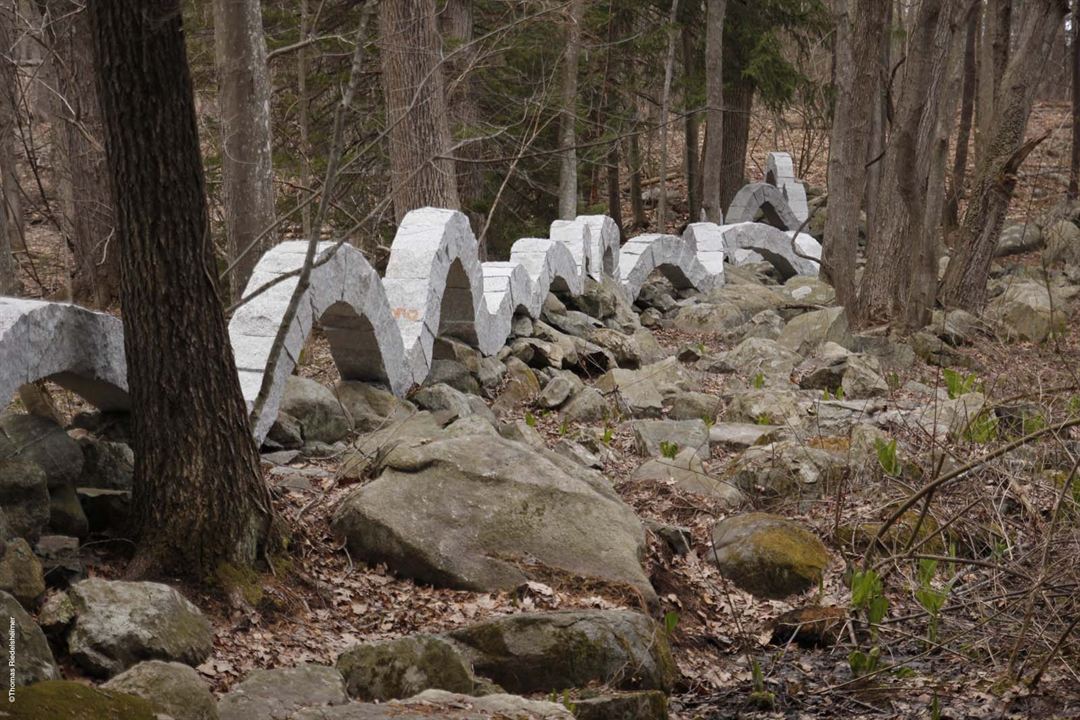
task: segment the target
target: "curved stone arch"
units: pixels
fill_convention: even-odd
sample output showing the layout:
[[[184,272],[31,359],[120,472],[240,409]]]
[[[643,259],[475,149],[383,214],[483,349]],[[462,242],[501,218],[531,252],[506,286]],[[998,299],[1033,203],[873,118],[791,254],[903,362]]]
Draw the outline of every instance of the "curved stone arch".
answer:
[[[658,234],[648,234],[631,238],[621,249],[618,278],[630,301],[635,300],[645,282],[654,271],[660,271],[677,289],[695,288],[708,291],[713,285],[716,277],[707,271],[698,260],[694,235],[685,240],[674,235]]]
[[[570,252],[583,284],[585,277],[591,276],[593,263],[591,252],[593,244],[589,225],[581,220],[556,220],[551,225],[549,231],[550,238],[565,245]]]
[[[0,403],[7,405],[22,385],[46,378],[79,395],[102,410],[126,410],[130,408],[122,322],[119,318],[70,304],[5,297],[0,297]]]
[[[523,266],[534,286],[534,306],[538,314],[548,292],[552,291],[578,295],[583,291],[584,283],[573,256],[565,244],[556,240],[535,238],[522,238],[515,242],[511,248],[510,261]]]
[[[797,256],[792,248],[794,232],[785,232],[768,225],[748,222],[735,225],[722,226],[722,230],[726,249],[729,255],[734,256],[738,250],[748,250],[757,253],[774,266],[785,280],[796,275],[816,276],[819,271],[819,262]],[[800,234],[796,242],[803,254],[811,254],[803,251],[805,234]]]
[[[682,237],[685,245],[695,248],[696,257],[707,273],[711,274],[713,286],[724,284],[725,243],[723,231],[720,225],[709,222],[690,223],[685,229]]]
[[[782,230],[797,230],[802,223],[792,211],[784,194],[780,189],[767,183],[752,183],[741,188],[730,205],[726,218],[727,224],[753,223],[759,211],[764,214],[765,223]]]
[[[589,227],[591,238],[589,276],[598,281],[605,276],[615,277],[619,269],[621,232],[619,227],[611,217],[604,215],[586,215],[576,217],[577,221],[585,223]]]
[[[253,428],[257,440],[261,442],[276,418],[286,385],[315,322],[322,323],[333,358],[343,379],[377,382],[388,386],[396,394],[404,394],[414,382],[398,327],[390,308],[380,278],[359,250],[346,244],[334,250],[334,243],[321,243],[308,288],[286,337],[283,349],[284,355],[278,362],[268,398]],[[278,283],[238,309],[230,321],[229,332],[245,402],[252,408],[260,390],[274,340],[298,281],[296,276]],[[302,267],[307,249],[307,241],[290,241],[278,245],[262,256],[254,271],[245,292],[250,293],[271,280]]]
[[[793,214],[800,223],[804,222],[809,216],[809,211],[805,187],[797,178],[794,171],[794,166],[790,154],[785,152],[772,152],[767,154],[766,163],[766,182],[779,188],[782,192]]]
[[[387,298],[401,333],[401,337],[414,377],[423,379],[430,368],[435,337],[447,333],[473,345],[480,345],[477,320],[482,309],[483,276],[478,257],[478,248],[466,217],[458,211],[424,208],[411,211],[403,218],[391,246],[390,257],[383,282]]]

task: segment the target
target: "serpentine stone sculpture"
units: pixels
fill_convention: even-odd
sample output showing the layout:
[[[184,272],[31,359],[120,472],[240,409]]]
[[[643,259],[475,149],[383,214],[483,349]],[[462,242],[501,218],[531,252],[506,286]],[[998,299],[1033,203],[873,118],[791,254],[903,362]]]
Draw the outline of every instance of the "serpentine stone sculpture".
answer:
[[[381,383],[400,396],[427,377],[436,336],[453,336],[491,355],[505,345],[515,313],[538,317],[548,292],[580,295],[587,280],[614,279],[632,302],[650,275],[659,270],[676,288],[706,291],[724,283],[724,259],[761,257],[773,263],[782,276],[817,275],[820,244],[790,227],[806,209],[787,205],[798,186],[781,154],[774,154],[769,165],[775,183],[768,191],[741,193],[733,204],[736,216],[753,219],[767,205],[782,228],[748,220],[731,224],[692,223],[681,236],[654,234],[633,237],[620,247],[618,226],[606,215],[585,216],[553,223],[548,238],[523,238],[512,245],[509,261],[482,263],[467,219],[461,212],[430,208],[412,211],[403,219],[394,239],[385,275],[381,278],[358,249],[321,243],[308,287],[286,338],[265,405],[253,428],[260,443],[277,416],[285,385],[316,322],[322,327],[342,379]],[[46,377],[75,392],[103,410],[125,409],[128,405],[122,324],[118,318],[68,304],[0,297],[0,398],[11,398],[19,386]],[[252,406],[259,392],[277,331],[298,281],[295,275],[277,283],[237,309],[230,322],[229,331],[245,400]],[[307,242],[290,240],[268,251],[258,263],[247,286],[247,294],[303,266]]]

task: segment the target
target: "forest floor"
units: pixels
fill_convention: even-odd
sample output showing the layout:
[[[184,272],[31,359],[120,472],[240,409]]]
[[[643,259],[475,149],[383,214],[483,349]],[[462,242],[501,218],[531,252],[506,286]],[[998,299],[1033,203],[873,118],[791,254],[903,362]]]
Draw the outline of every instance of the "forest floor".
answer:
[[[1052,608],[1055,592],[1065,599],[1080,593],[1080,564],[1039,565],[1044,537],[1076,544],[1076,535],[1049,534],[1060,489],[1014,473],[1004,460],[990,464],[938,498],[932,511],[938,524],[956,523],[955,543],[984,543],[987,534],[971,528],[999,528],[1001,547],[980,555],[986,563],[957,565],[956,583],[968,590],[949,599],[932,638],[917,594],[919,586],[910,562],[891,561],[882,568],[899,579],[890,583],[891,614],[876,640],[848,636],[822,649],[772,643],[772,624],[780,613],[808,604],[848,608],[851,599],[850,572],[864,557],[839,541],[839,527],[881,520],[883,510],[913,490],[901,480],[854,476],[809,509],[788,507],[782,513],[809,526],[830,546],[834,558],[819,588],[794,602],[759,600],[724,580],[704,550],[676,557],[652,535],[646,564],[665,613],[674,613],[673,645],[682,680],[672,700],[672,717],[948,717],[952,718],[1079,717],[1080,660],[1052,661],[1035,689],[1008,679],[1032,676],[1045,655],[1073,642],[1061,636],[1062,620],[1030,612],[1027,593],[1037,578]],[[212,619],[216,634],[213,657],[198,669],[218,692],[224,692],[253,669],[312,662],[332,664],[339,653],[358,642],[448,629],[489,617],[537,609],[643,607],[639,598],[532,584],[524,592],[482,593],[437,589],[394,577],[385,567],[356,564],[329,528],[329,515],[361,478],[349,477],[335,458],[297,462],[283,472],[266,472],[290,535],[291,566],[280,574],[262,575],[263,599],[255,613],[239,612],[217,593],[181,587]],[[960,350],[989,397],[1061,408],[1080,385],[1080,336],[1073,317],[1069,333],[1043,346],[984,338]],[[603,468],[618,492],[643,518],[691,528],[695,548],[708,549],[710,527],[730,512],[671,486],[630,480],[636,466],[629,429],[616,425],[611,441],[617,460]],[[1029,135],[1049,133],[1049,139],[1027,160],[1011,217],[1033,217],[1060,201],[1067,178],[1069,130],[1067,107],[1043,104],[1036,110]],[[66,252],[59,234],[44,217],[30,223],[23,281],[31,297],[57,297],[64,285]],[[130,547],[106,542],[87,549],[95,556],[87,571],[103,577],[121,577]],[[338,376],[324,342],[315,336],[300,373],[331,386]],[[666,330],[655,333],[664,348],[672,353],[687,343],[702,343],[708,351],[729,350],[712,336],[693,336]],[[853,680],[848,655],[873,645],[883,649],[878,671]],[[946,382],[940,369],[918,362],[893,383],[900,388],[910,379],[940,389]],[[782,133],[766,124],[755,128],[750,175]],[[563,436],[597,432],[595,427],[560,427],[554,417],[540,417],[536,426],[553,446]],[[955,464],[993,452],[995,444],[958,443],[944,449]],[[822,187],[825,151],[809,142],[807,181]],[[755,706],[753,691],[761,680],[774,697],[773,707]],[[720,394],[731,376],[711,376],[705,392]],[[1054,442],[1079,439],[1074,434],[1040,443],[1032,452],[1055,453]],[[73,398],[59,394],[69,414],[81,408]],[[729,458],[717,453],[705,468],[720,468]],[[1038,254],[1008,260],[1037,265]],[[913,431],[905,440],[916,448],[922,443]],[[680,196],[684,189],[671,182],[668,191]],[[891,402],[902,399],[904,390],[895,390]]]

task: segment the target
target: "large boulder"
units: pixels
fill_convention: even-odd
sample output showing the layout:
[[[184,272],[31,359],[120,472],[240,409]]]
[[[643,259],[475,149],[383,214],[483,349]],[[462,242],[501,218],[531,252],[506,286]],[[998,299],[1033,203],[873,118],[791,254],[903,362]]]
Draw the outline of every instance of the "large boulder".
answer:
[[[0,560],[0,590],[12,594],[26,609],[32,609],[36,606],[37,600],[45,591],[45,584],[42,565],[24,538],[16,538],[7,542]]]
[[[648,457],[670,457],[685,449],[689,449],[702,459],[708,459],[710,455],[709,430],[702,419],[676,421],[672,420],[637,420],[630,423],[630,428],[634,435],[636,449],[640,455]]]
[[[380,702],[394,699],[407,698],[432,688],[471,695],[477,687],[477,681],[470,663],[453,644],[439,637],[427,635],[414,635],[405,638],[357,645],[343,653],[337,658],[336,667],[344,678],[348,695],[355,699]]]
[[[305,442],[322,442],[331,444],[345,437],[353,428],[352,421],[342,404],[330,389],[313,380],[297,376],[290,376],[287,382],[280,409],[295,418],[300,423]]]
[[[447,636],[460,645],[478,673],[513,693],[546,693],[598,683],[622,689],[671,690],[677,674],[665,630],[648,617],[632,611],[586,610],[511,615],[452,631]]]
[[[746,499],[742,492],[731,483],[711,476],[706,472],[701,459],[692,447],[680,451],[674,458],[658,457],[647,461],[637,468],[631,476],[632,480],[672,484],[684,491],[706,496],[721,502],[724,506],[735,507],[742,504]]]
[[[17,661],[14,671],[13,681],[17,687],[22,687],[43,681],[58,679],[60,674],[46,638],[40,627],[13,596],[0,590],[0,613],[9,618],[10,626],[4,634],[9,641],[13,629]],[[8,685],[12,679],[9,675],[4,684]]]
[[[317,665],[302,665],[297,667],[268,670],[255,670],[246,679],[235,686],[218,701],[219,720],[289,720],[297,716],[298,712],[304,709],[321,711],[348,703],[344,680],[336,668]]]
[[[153,660],[139,663],[102,685],[102,689],[124,693],[145,699],[158,711],[176,720],[218,720],[217,703],[209,688],[197,671],[189,666],[179,663]]]
[[[684,306],[678,312],[672,322],[672,326],[681,332],[709,334],[722,333],[733,330],[743,324],[747,318],[747,314],[734,303],[701,303]]]
[[[37,415],[13,413],[0,417],[0,458],[26,461],[35,464],[45,472],[50,489],[63,486],[74,486],[79,479],[83,466],[83,454],[78,442],[66,433],[64,429],[51,420]]]
[[[832,307],[805,313],[790,320],[784,328],[777,341],[781,345],[804,357],[809,355],[825,342],[833,342],[845,347],[850,346],[853,340],[848,328],[847,318],[843,307]]]
[[[9,531],[13,535],[24,538],[31,542],[36,541],[48,523],[50,515],[50,501],[46,473],[35,463],[19,460],[0,460],[0,506],[6,518]]]
[[[723,286],[715,288],[708,293],[707,298],[708,302],[716,304],[731,303],[748,317],[765,310],[775,310],[784,306],[788,301],[778,289],[767,287],[753,280],[748,278],[746,282],[735,282],[739,279],[737,272],[728,272],[728,278],[729,282]]]
[[[822,496],[843,477],[846,466],[843,456],[811,446],[800,440],[783,440],[769,444],[752,447],[737,456],[726,479],[747,494],[767,502],[796,500],[805,503]]]
[[[794,368],[802,359],[800,355],[774,340],[752,337],[742,341],[731,350],[723,354],[721,358],[739,373],[747,377],[756,377],[760,375],[765,380],[786,385],[790,383],[790,376]]]
[[[1042,255],[1049,265],[1080,266],[1080,227],[1070,220],[1061,220],[1049,226],[1045,231],[1046,248]]]
[[[551,570],[632,587],[652,598],[653,592],[640,562],[644,546],[644,530],[634,511],[617,496],[603,477],[559,456],[504,439],[492,432],[457,435],[422,444],[402,440],[387,452],[381,477],[351,493],[342,503],[333,519],[333,529],[345,538],[352,556],[372,563],[385,562],[394,572],[439,586],[484,591],[513,588],[528,580],[535,571],[538,578]]]
[[[304,709],[292,716],[294,720],[428,720],[435,717],[445,720],[552,720],[572,720],[575,716],[563,705],[556,702],[529,699],[500,693],[474,697],[432,689],[405,700],[395,700],[383,704],[353,703],[331,707]]]
[[[42,610],[41,621],[46,630],[64,638],[68,652],[74,661],[91,675],[110,678],[144,660],[178,661],[194,666],[204,661],[212,651],[213,631],[200,610],[173,588],[159,583],[115,581],[91,578],[75,584],[64,594],[51,597]]]
[[[791,391],[775,389],[754,389],[731,395],[722,419],[732,423],[751,423],[761,425],[782,425],[786,424],[797,425],[802,421],[803,415],[799,396]]]
[[[157,713],[153,705],[143,698],[112,690],[98,689],[74,681],[50,680],[23,689],[15,694],[13,703],[8,704],[4,716],[16,720],[161,720],[162,716]]]
[[[368,383],[352,381],[341,381],[335,388],[336,395],[342,406],[353,420],[356,430],[366,433],[375,431],[394,424],[415,413],[416,409],[412,403],[398,398],[393,393]]]
[[[933,438],[941,440],[946,438],[961,439],[979,419],[986,407],[986,397],[981,393],[971,391],[953,399],[933,401],[914,411],[911,418],[916,426]]]
[[[987,317],[1000,324],[1007,338],[1036,342],[1043,342],[1053,333],[1060,333],[1065,329],[1066,315],[1061,298],[1053,298],[1045,285],[1032,281],[1021,281],[1010,284],[1002,294],[990,301],[986,309]]]
[[[1002,257],[1030,252],[1042,248],[1044,244],[1044,237],[1038,226],[1030,223],[1018,223],[1007,226],[1002,232],[994,252],[994,257]]]
[[[132,490],[134,466],[134,455],[130,446],[124,443],[102,440],[89,436],[78,438],[78,443],[83,455],[84,462],[77,486],[117,490]]]
[[[829,560],[825,547],[813,533],[794,523],[778,516],[761,513],[748,513],[727,518],[717,523],[712,530],[713,554],[722,575],[744,590],[756,596],[780,600],[819,585]]]

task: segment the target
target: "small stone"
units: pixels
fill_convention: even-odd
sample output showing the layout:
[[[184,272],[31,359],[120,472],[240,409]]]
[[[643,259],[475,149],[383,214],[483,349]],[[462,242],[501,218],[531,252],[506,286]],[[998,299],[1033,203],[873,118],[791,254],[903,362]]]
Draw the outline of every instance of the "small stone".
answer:
[[[384,701],[409,697],[433,688],[472,695],[477,683],[471,665],[452,644],[441,638],[428,635],[414,635],[399,639],[358,645],[341,654],[335,666],[344,678],[347,693],[351,698],[368,701]]]
[[[717,523],[712,530],[713,556],[724,576],[742,589],[756,596],[773,599],[781,599],[807,590],[819,584],[828,561],[828,554],[823,544],[814,534],[794,523],[778,516],[761,513],[748,513],[727,518]]]
[[[102,689],[116,691],[142,698],[150,703],[158,711],[176,720],[218,720],[216,701],[206,684],[195,669],[180,663],[152,660],[139,663],[102,685]]]
[[[8,542],[0,561],[0,590],[12,594],[27,610],[34,610],[38,599],[46,589],[42,565],[25,540],[21,538],[16,538]]]
[[[296,712],[306,708],[322,708],[347,704],[348,700],[343,677],[336,668],[318,665],[302,665],[297,667],[253,671],[246,679],[234,686],[230,692],[220,698],[217,709],[220,720],[290,720]]]
[[[663,457],[675,454],[684,449],[690,449],[702,459],[708,459],[710,454],[709,433],[705,424],[701,419],[680,421],[660,420],[637,420],[629,423],[635,438],[635,445],[639,454],[649,457]]]

